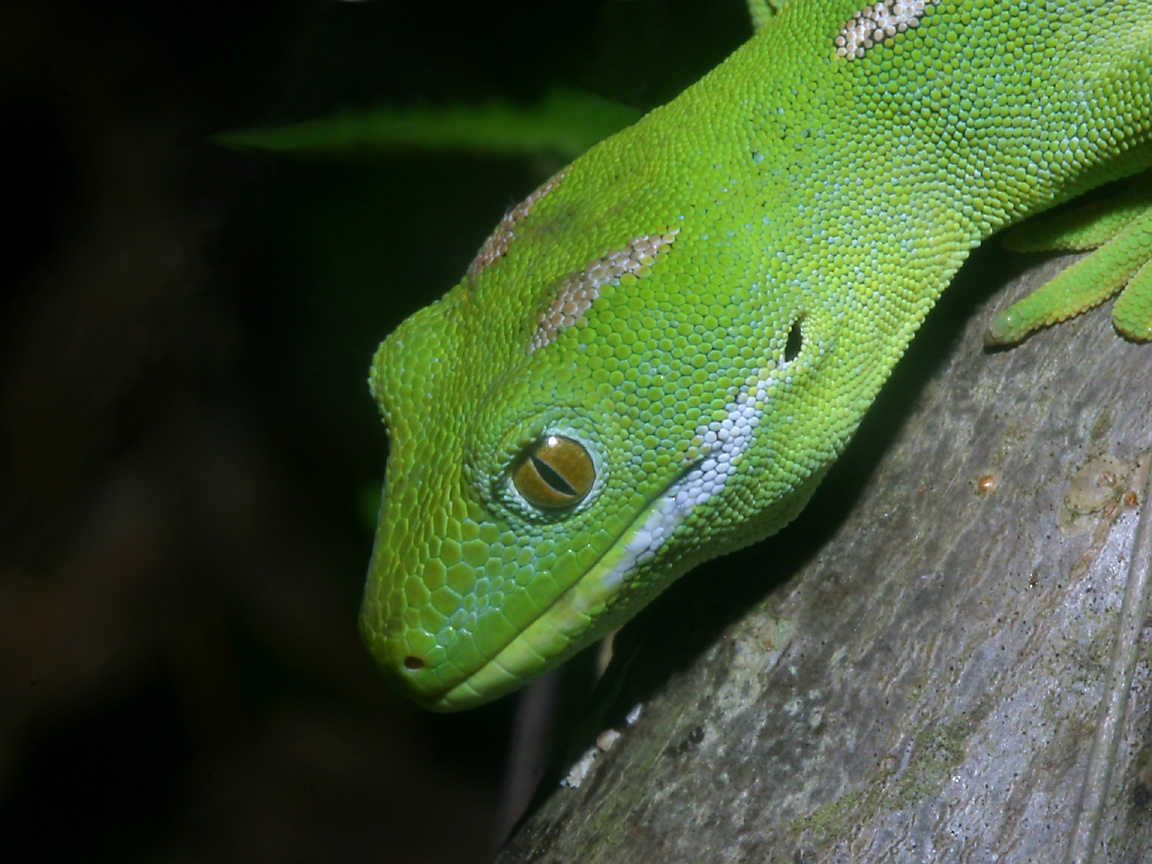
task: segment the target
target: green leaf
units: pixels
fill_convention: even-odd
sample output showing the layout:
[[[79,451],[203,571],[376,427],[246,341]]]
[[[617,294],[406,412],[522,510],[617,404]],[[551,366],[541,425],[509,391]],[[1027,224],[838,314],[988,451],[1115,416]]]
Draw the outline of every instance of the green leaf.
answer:
[[[310,157],[372,153],[401,147],[431,150],[449,150],[504,155],[553,155],[569,160],[604,138],[639,119],[639,112],[586,93],[554,89],[536,106],[524,106],[506,103],[444,107],[398,108],[387,106],[267,129],[241,130],[222,133],[214,140],[227,147]]]

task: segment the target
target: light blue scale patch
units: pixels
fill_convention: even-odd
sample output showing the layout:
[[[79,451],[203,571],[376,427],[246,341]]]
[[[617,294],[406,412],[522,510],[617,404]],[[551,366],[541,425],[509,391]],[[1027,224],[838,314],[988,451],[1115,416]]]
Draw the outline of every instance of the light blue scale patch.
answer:
[[[615,591],[639,565],[652,558],[695,508],[706,503],[722,492],[754,438],[755,431],[763,415],[763,408],[770,386],[775,382],[776,370],[764,369],[751,378],[746,386],[726,409],[726,416],[703,427],[693,439],[693,450],[697,455],[683,477],[670,487],[651,509],[644,523],[628,541],[620,558],[602,575],[602,585],[606,590]]]

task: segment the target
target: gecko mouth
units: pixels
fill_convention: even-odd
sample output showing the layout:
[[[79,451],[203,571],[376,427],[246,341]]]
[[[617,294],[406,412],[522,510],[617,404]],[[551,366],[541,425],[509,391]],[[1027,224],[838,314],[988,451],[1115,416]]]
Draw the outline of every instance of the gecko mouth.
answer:
[[[624,621],[632,613],[701,558],[703,546],[697,546],[697,554],[681,556],[642,593],[626,589],[637,571],[654,560],[697,505],[714,502],[735,474],[762,418],[769,387],[774,379],[773,369],[763,368],[752,373],[721,416],[698,430],[694,438],[699,448],[691,464],[685,465],[663,490],[649,499],[639,513],[573,584],[568,587],[478,668],[424,703],[433,710],[454,711],[477,705],[516,689],[549,670]]]
[[[685,514],[676,511],[676,492],[699,467],[699,463],[683,468],[664,490],[650,497],[635,518],[615,537],[589,568],[480,665],[461,680],[443,690],[417,696],[423,706],[435,711],[452,712],[474,707],[509,693],[547,672],[622,623],[631,604],[617,602],[628,595],[623,590],[638,567],[654,557]],[[417,655],[407,655],[402,662],[406,671],[417,672],[427,667],[426,661]],[[663,522],[661,531],[653,531],[653,521]]]

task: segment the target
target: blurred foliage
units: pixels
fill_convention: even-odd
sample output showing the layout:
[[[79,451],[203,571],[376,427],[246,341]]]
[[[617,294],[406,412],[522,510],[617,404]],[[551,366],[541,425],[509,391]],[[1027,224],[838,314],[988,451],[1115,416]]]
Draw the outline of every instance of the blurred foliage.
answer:
[[[194,4],[28,0],[0,6],[0,127],[11,150],[6,205],[20,218],[8,241],[0,320],[0,861],[185,861],[468,862],[488,859],[514,702],[449,717],[422,713],[388,693],[359,643],[355,614],[372,539],[362,503],[379,489],[385,444],[364,380],[375,344],[404,317],[451,286],[499,216],[567,157],[559,154],[499,156],[398,147],[368,159],[288,160],[232,152],[209,142],[224,129],[287,127],[313,118],[355,115],[374,106],[540,106],[548,93],[580,89],[641,110],[668,98],[723,57],[748,33],[740,0],[598,0],[582,4],[541,4],[527,0],[452,3],[207,0]]]
[[[430,107],[399,109],[387,106],[269,129],[245,130],[223,133],[215,139],[224,146],[283,154],[327,157],[348,154],[366,154],[398,147],[484,153],[505,156],[552,156],[570,161],[592,145],[639,119],[640,113],[577,91],[553,90],[537,105],[529,106],[501,103],[435,108]]]

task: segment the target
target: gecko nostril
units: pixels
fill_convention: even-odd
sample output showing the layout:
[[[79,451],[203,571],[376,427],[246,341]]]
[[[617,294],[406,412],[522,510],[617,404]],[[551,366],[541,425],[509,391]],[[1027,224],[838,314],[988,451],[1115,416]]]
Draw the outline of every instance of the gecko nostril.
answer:
[[[413,671],[417,671],[423,669],[426,665],[426,661],[420,657],[411,655],[404,658],[403,664],[406,669]]]

